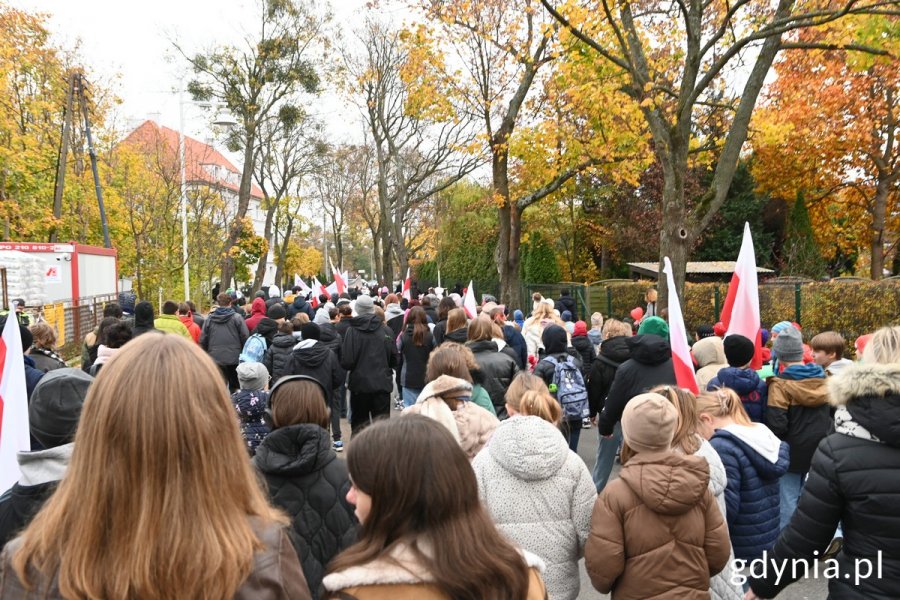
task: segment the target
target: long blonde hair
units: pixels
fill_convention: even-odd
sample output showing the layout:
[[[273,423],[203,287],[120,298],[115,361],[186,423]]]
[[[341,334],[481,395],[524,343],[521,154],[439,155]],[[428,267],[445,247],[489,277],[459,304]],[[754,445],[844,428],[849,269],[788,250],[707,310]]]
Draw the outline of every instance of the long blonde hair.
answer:
[[[738,394],[729,388],[720,388],[714,391],[703,392],[697,398],[696,403],[697,415],[706,414],[714,417],[725,418],[731,418],[736,424],[749,426],[753,424],[748,415]]]
[[[19,579],[30,588],[28,573],[37,571],[47,578],[57,576],[60,595],[69,598],[231,598],[252,570],[254,551],[263,548],[249,521],[254,516],[263,525],[287,520],[268,503],[246,457],[236,417],[219,370],[198,346],[178,336],[143,336],[125,345],[104,367],[88,393],[81,416],[70,465],[57,490],[23,534],[22,546],[12,560]]]

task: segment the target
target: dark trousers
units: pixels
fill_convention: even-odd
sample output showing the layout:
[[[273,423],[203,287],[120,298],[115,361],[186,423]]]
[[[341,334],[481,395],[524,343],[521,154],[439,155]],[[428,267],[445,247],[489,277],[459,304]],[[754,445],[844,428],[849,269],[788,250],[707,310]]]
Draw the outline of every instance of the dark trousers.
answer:
[[[236,370],[237,365],[218,365],[224,379],[228,386],[231,393],[233,393],[239,389],[239,382]]]
[[[563,420],[560,425],[560,429],[565,437],[570,449],[571,450],[577,453],[578,441],[579,443],[582,426],[582,419],[576,420]]]
[[[351,433],[356,434],[377,419],[389,418],[390,414],[391,392],[365,393],[351,392],[350,400],[351,418],[350,422],[351,428]]]
[[[341,412],[344,402],[344,397],[345,389],[343,385],[335,390],[333,390],[331,408],[331,427],[333,440],[337,441],[341,440],[342,436],[340,421],[341,417]]]

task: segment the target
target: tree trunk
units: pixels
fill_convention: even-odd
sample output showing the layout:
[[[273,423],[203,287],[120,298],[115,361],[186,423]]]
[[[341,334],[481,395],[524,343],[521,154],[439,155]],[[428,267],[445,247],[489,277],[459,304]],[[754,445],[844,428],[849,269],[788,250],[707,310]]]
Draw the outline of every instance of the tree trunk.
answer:
[[[267,197],[265,199],[268,203],[268,207],[264,231],[264,236],[273,255],[277,252],[277,248],[274,244],[272,228],[275,213],[279,203],[279,199],[274,199]],[[260,256],[257,266],[253,283],[251,289],[251,294],[255,294],[255,292],[261,288],[265,275],[268,259],[268,251]]]
[[[278,259],[276,267],[275,280],[276,284],[281,288],[280,282],[283,278],[284,265],[288,248],[290,241],[294,222],[294,218],[289,216],[287,227],[280,250],[276,247],[274,251],[278,251]]]
[[[660,311],[668,306],[668,290],[663,272],[663,257],[669,257],[672,264],[673,276],[677,293],[682,296],[686,277],[686,264],[689,257],[692,241],[692,235],[687,223],[687,209],[685,205],[684,174],[687,170],[687,155],[686,146],[681,145],[673,138],[671,153],[658,153],[663,173],[662,216],[662,226],[660,230],[660,243],[658,290],[658,306]]]
[[[870,275],[873,280],[878,280],[883,277],[884,265],[884,233],[886,222],[887,205],[890,188],[890,178],[883,177],[879,174],[873,205],[870,249],[871,255],[871,264]]]
[[[242,230],[242,221],[248,210],[251,193],[251,189],[254,160],[255,130],[248,128],[243,160],[242,174],[238,197],[238,208],[229,230],[223,249],[221,268],[221,285],[226,289],[231,287],[235,272],[234,259],[231,252],[240,237]]]
[[[392,252],[393,254],[393,248],[391,232],[391,227],[383,224],[381,234],[382,237],[381,241],[382,273],[385,283],[393,293],[394,272]]]
[[[500,295],[502,303],[515,307],[521,306],[521,287],[519,273],[519,252],[521,236],[521,218],[522,212],[510,199],[508,175],[508,153],[504,138],[503,142],[493,144],[492,171],[492,186],[495,197],[503,198],[503,202],[498,210],[499,222],[499,237],[495,258],[500,279]]]
[[[384,275],[381,248],[380,232],[376,230],[372,231],[373,246],[372,250],[373,254],[373,261],[374,263],[373,268],[375,272],[371,274],[371,279],[378,281],[383,281]]]

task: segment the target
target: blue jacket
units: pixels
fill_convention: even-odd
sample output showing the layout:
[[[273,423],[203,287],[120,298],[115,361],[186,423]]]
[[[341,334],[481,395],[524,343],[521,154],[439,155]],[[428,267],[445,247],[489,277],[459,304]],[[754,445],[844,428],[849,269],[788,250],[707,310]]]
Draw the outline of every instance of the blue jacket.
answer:
[[[26,391],[28,400],[30,401],[32,392],[45,373],[37,368],[35,363],[31,357],[27,355],[23,355],[26,384]]]
[[[707,391],[712,391],[721,387],[726,387],[736,392],[740,397],[742,403],[752,422],[765,423],[765,419],[768,394],[768,386],[754,370],[734,367],[727,367],[719,370],[718,374],[707,384]]]
[[[522,334],[511,325],[505,325],[502,329],[506,343],[515,351],[517,357],[516,359],[517,365],[521,371],[528,365],[527,358],[527,347],[525,339]]]
[[[787,470],[789,463],[789,444],[780,441],[764,426],[757,425],[751,429],[761,435],[757,436],[761,444],[768,445],[772,453],[777,449],[777,459],[774,463],[762,455],[746,441],[734,433],[723,429],[717,430],[710,441],[722,460],[728,480],[725,492],[726,506],[726,519],[734,552],[736,558],[749,560],[760,557],[764,551],[771,549],[778,538],[780,509],[779,496],[779,479]]]

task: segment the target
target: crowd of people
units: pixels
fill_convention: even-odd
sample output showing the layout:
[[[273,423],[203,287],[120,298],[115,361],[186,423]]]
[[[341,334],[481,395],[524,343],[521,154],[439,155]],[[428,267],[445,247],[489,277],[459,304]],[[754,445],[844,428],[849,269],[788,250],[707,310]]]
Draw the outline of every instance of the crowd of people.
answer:
[[[614,598],[773,598],[818,560],[833,568],[829,586],[833,598],[900,598],[900,531],[894,516],[900,485],[900,327],[885,327],[856,341],[856,361],[844,358],[845,340],[838,332],[821,332],[805,342],[801,326],[783,320],[762,333],[765,366],[756,370],[757,343],[713,324],[696,326],[692,345],[699,395],[677,386],[665,310],[657,311],[654,292],[637,319],[582,315],[568,292],[554,300],[534,294],[529,311],[511,310],[487,295],[474,314],[467,314],[460,289],[446,295],[348,292],[314,298],[270,288],[244,303],[231,291],[217,293],[213,309],[203,316],[191,302],[165,301],[157,314],[151,302],[107,304],[96,328],[83,339],[80,366],[71,369],[58,353],[53,326],[20,318],[32,449],[18,455],[21,479],[0,497],[0,597],[97,598],[408,598],[577,599],[582,558],[592,586]],[[592,470],[577,453],[583,430],[597,427],[599,442]],[[877,561],[879,573],[858,577],[860,561]],[[347,419],[351,436],[345,451],[341,419]]]

